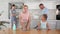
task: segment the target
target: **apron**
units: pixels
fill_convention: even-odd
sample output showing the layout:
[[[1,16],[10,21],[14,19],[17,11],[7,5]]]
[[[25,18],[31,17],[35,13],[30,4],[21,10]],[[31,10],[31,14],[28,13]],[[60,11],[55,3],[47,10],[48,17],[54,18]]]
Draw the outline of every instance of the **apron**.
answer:
[[[27,12],[28,13],[23,14],[25,13],[21,13],[22,20],[21,21],[25,24],[23,25],[27,26],[29,17],[29,13]]]

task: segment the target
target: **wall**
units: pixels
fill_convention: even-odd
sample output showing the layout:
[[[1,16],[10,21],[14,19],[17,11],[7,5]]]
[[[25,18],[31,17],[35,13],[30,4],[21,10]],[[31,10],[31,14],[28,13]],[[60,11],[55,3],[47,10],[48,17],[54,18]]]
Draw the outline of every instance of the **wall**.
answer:
[[[0,12],[3,11],[4,11],[0,17],[0,21],[3,20],[8,20],[8,0],[3,1],[5,0],[0,0]]]
[[[27,4],[29,7],[29,9],[39,9],[39,4],[42,3],[46,6],[44,7],[47,7],[49,9],[56,9],[55,5],[56,7],[56,1],[41,1],[39,2],[26,2],[23,4]]]

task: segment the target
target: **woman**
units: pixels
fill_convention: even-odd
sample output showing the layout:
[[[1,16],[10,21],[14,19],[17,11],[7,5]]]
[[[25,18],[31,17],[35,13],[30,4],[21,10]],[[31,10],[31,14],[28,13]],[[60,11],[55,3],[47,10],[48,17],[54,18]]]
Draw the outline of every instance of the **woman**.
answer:
[[[23,30],[29,30],[30,26],[30,15],[28,11],[28,7],[29,6],[25,5],[23,7],[23,12],[19,15],[20,23],[22,27]]]

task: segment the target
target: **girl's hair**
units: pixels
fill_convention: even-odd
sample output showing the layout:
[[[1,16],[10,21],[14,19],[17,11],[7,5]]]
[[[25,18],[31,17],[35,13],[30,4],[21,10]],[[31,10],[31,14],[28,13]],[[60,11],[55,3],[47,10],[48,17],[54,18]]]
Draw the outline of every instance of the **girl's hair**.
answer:
[[[16,5],[14,4],[13,4],[12,7]]]
[[[48,18],[47,14],[43,14],[44,17],[47,21],[47,16]]]
[[[15,5],[14,3],[11,7],[11,8],[14,7],[15,7]]]

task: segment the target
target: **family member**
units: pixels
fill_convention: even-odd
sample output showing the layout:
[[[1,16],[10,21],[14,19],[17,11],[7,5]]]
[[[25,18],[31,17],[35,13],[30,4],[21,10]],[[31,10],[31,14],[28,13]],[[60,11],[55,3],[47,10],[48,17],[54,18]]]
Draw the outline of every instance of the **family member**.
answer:
[[[25,5],[23,7],[23,12],[21,12],[20,16],[19,14],[20,23],[22,27],[23,31],[24,29],[25,31],[30,29],[30,18],[31,20],[30,13],[28,11],[28,7],[29,6]]]
[[[44,6],[45,5],[41,3],[40,5],[39,3],[39,7],[42,13],[42,16],[44,14],[48,14],[48,9]]]
[[[11,7],[10,14],[11,24],[11,28],[13,28],[13,24],[15,24],[17,28],[17,24],[16,13],[16,9],[15,11],[16,6],[13,4]]]
[[[38,29],[49,29],[49,26],[47,20],[47,15],[45,14],[43,14],[41,18],[41,20],[38,24]]]

